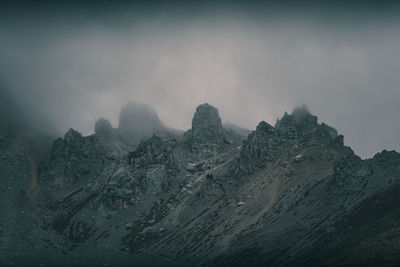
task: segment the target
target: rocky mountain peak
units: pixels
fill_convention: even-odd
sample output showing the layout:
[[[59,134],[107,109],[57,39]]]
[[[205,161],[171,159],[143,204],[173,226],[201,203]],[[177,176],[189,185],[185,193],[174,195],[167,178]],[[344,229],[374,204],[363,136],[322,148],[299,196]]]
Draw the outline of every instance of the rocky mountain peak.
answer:
[[[139,104],[132,102],[126,105],[121,109],[120,113],[118,129],[123,133],[128,134],[132,134],[140,136],[145,136],[150,137],[154,133],[161,131],[165,128],[164,127],[157,114],[154,108],[146,104]]]
[[[224,136],[223,131],[222,122],[217,109],[207,103],[200,105],[196,108],[196,111],[192,120],[192,128],[186,134],[188,141],[193,153],[202,158],[206,158],[217,154],[219,150],[223,147],[224,141]]]
[[[262,133],[272,133],[274,132],[274,128],[269,124],[264,121],[262,121],[257,125],[256,130],[257,132]]]
[[[218,109],[207,103],[199,105],[196,109],[196,111],[192,120],[192,128],[194,132],[199,131],[210,128],[213,130],[220,128],[222,125],[221,119],[219,116]]]
[[[298,117],[304,117],[310,115],[311,115],[311,114],[308,107],[307,106],[303,104],[303,105],[297,107],[292,111],[292,115]]]
[[[307,140],[315,144],[330,141],[338,136],[337,130],[323,123],[321,124],[318,123],[318,118],[310,113],[307,106],[303,105],[294,109],[290,115],[285,112],[284,116],[276,121],[275,128],[279,135],[283,138],[290,140],[298,139],[299,140]]]
[[[55,140],[48,154],[48,158],[44,164],[43,169],[40,174],[40,179],[41,181],[50,185],[62,187],[73,185],[76,181],[84,182],[97,176],[102,170],[102,160],[104,153],[103,149],[98,140],[95,136],[88,136],[84,137],[77,131],[71,128],[65,134],[63,139],[60,138]]]
[[[299,151],[310,148],[308,147],[329,146],[338,145],[339,147],[343,146],[343,136],[339,136],[335,129],[323,123],[318,125],[317,117],[311,114],[306,106],[296,107],[291,114],[285,113],[282,118],[277,120],[275,128],[264,121],[260,122],[255,131],[248,135],[248,138],[244,141],[240,151],[239,162],[240,169],[246,173],[251,173],[268,165],[268,162],[274,161],[284,151],[291,152],[294,147],[294,151]],[[301,153],[297,156],[301,157]]]
[[[103,143],[107,143],[116,139],[117,137],[116,129],[113,128],[111,124],[107,119],[101,118],[97,120],[95,124],[95,133]]]
[[[289,116],[289,114],[285,112],[284,116],[279,120],[277,120],[275,127],[275,128],[279,130],[281,129],[284,131],[288,130],[291,128],[302,131],[303,130],[309,130],[314,128],[318,126],[317,117],[311,114],[308,109],[307,106],[303,105],[294,109],[292,113]]]
[[[64,138],[64,139],[67,144],[71,144],[83,138],[81,133],[71,128],[65,133]]]
[[[95,133],[98,134],[107,133],[113,130],[111,123],[106,119],[102,118],[101,118],[97,120],[95,124]]]
[[[172,149],[169,143],[165,141],[161,138],[154,134],[151,138],[145,140],[140,143],[135,151],[129,153],[128,160],[129,163],[134,165],[137,168],[145,168],[151,165],[156,164],[166,164],[169,168],[173,169],[175,164],[174,157],[172,153]]]
[[[391,164],[399,168],[400,166],[400,153],[397,152],[393,150],[394,151],[390,151],[384,150],[383,151],[374,155],[373,159],[377,160],[381,162],[386,162]]]
[[[280,144],[280,140],[274,128],[269,124],[262,120],[256,128],[256,130],[249,134],[247,138],[243,143],[240,153],[239,160],[241,167],[245,173],[252,173],[256,169],[265,167],[267,163],[275,159],[278,152],[278,144]]]

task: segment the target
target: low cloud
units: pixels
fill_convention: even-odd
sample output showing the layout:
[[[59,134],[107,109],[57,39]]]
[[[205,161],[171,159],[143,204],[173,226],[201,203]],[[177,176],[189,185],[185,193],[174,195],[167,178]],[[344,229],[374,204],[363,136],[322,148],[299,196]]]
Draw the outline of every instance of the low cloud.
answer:
[[[286,111],[290,111],[298,105],[305,104],[323,121],[335,127],[345,138],[345,142],[364,158],[384,149],[400,149],[400,125],[397,117],[400,112],[400,52],[400,29],[396,20],[379,20],[374,24],[349,21],[345,23],[319,24],[319,20],[290,19],[277,17],[270,20],[241,15],[236,12],[214,13],[206,16],[171,18],[162,14],[153,15],[152,19],[111,16],[105,20],[82,18],[76,21],[66,18],[39,19],[34,16],[18,22],[11,19],[0,26],[2,41],[0,45],[0,81],[18,100],[28,114],[52,123],[61,133],[72,127],[86,134],[93,133],[95,120],[105,116],[117,127],[120,108],[129,101],[148,103],[156,109],[161,120],[168,126],[180,129],[190,128],[191,118],[197,105],[206,102],[218,107],[222,119],[252,129],[263,119],[271,124]]]

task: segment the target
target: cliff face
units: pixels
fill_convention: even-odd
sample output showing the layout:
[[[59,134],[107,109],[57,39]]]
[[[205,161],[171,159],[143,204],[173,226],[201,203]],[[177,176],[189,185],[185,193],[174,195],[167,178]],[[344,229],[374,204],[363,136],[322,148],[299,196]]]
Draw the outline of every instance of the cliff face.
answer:
[[[223,147],[225,138],[223,132],[222,122],[217,109],[209,104],[205,103],[197,107],[192,122],[192,127],[185,135],[188,144],[192,152],[200,158],[208,158],[216,155]]]
[[[1,161],[3,177],[18,177],[5,183],[12,189],[2,188],[2,200],[13,197],[13,208],[5,210],[8,214],[1,222],[0,240],[2,265],[26,265],[30,263],[101,265],[129,266],[133,264],[161,266],[175,265],[240,266],[346,265],[393,265],[399,262],[400,249],[397,222],[399,218],[396,207],[397,195],[400,184],[400,154],[395,151],[378,153],[373,159],[362,160],[343,144],[343,138],[335,129],[321,122],[304,107],[297,108],[290,114],[285,114],[274,127],[263,121],[247,136],[231,127],[227,130],[222,124],[217,109],[204,103],[196,109],[191,128],[181,136],[164,128],[154,113],[146,123],[150,125],[142,136],[137,130],[136,119],[129,116],[137,111],[122,112],[119,128],[114,128],[105,119],[97,121],[94,136],[84,136],[71,129],[62,138],[55,140],[45,159],[38,164],[38,172],[15,153]],[[35,172],[38,176],[38,186],[35,190],[14,195],[12,187],[19,183],[20,189]],[[22,228],[28,242],[16,237]]]
[[[41,177],[41,181],[62,187],[75,184],[81,180],[85,183],[89,180],[97,177],[101,173],[104,154],[104,150],[97,138],[93,136],[84,137],[78,132],[72,129],[70,129],[64,136],[64,138],[55,140],[50,152],[47,160],[44,165],[43,171]]]

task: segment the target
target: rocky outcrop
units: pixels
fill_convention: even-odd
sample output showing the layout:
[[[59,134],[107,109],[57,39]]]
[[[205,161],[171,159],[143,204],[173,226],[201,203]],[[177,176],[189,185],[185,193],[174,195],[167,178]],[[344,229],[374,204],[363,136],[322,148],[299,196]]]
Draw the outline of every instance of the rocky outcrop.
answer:
[[[172,147],[171,143],[163,140],[159,137],[154,134],[152,137],[140,143],[135,151],[129,153],[128,158],[128,162],[133,165],[135,169],[147,169],[155,165],[161,164],[165,166],[166,170],[169,175],[175,175],[177,167],[174,156],[172,152]]]
[[[98,134],[109,134],[113,129],[111,124],[107,119],[101,118],[97,120],[95,124],[95,133]]]
[[[92,206],[96,210],[105,212],[108,214],[116,214],[129,208],[136,205],[143,198],[148,199],[164,192],[168,191],[171,182],[178,173],[178,167],[172,151],[174,143],[174,140],[164,140],[154,134],[152,137],[141,142],[133,152],[128,153],[126,161],[119,164],[105,171],[107,178],[91,185],[90,190],[94,192],[99,191],[99,196],[93,201]]]
[[[185,138],[192,152],[200,158],[203,159],[208,158],[215,155],[223,148],[224,144],[224,137],[222,124],[221,119],[216,108],[206,103],[205,104],[199,105],[196,109],[196,111],[192,120],[192,127],[189,131],[185,133]]]
[[[302,151],[307,147],[330,145],[336,145],[343,146],[343,136],[338,136],[337,131],[333,128],[323,123],[319,125],[317,117],[311,114],[306,106],[302,106],[294,109],[290,116],[286,111],[282,118],[277,120],[275,128],[263,121],[257,126],[256,130],[249,134],[247,138],[243,143],[238,160],[239,164],[239,170],[242,170],[237,174],[249,174],[259,169],[266,167],[268,163],[276,161],[278,157],[285,153],[296,153],[294,159],[298,162],[303,159]]]
[[[107,119],[101,118],[96,121],[95,126],[95,133],[98,138],[104,143],[106,144],[111,142],[117,140],[118,136],[117,130],[113,128],[111,124]]]
[[[275,160],[278,154],[280,148],[278,147],[282,142],[278,137],[277,131],[270,125],[262,120],[256,128],[256,130],[249,134],[247,139],[243,143],[240,153],[239,162],[241,164],[241,168],[244,168],[245,172],[250,173],[256,169],[265,167],[268,162]]]
[[[275,128],[281,138],[290,141],[296,140],[301,142],[306,140],[311,145],[317,145],[321,143],[325,143],[330,141],[338,136],[337,130],[323,123],[321,124],[318,123],[318,118],[310,113],[307,107],[304,104],[303,106],[295,108],[291,114],[285,113],[283,117],[280,120],[278,119],[275,125]]]
[[[131,102],[126,105],[122,108],[120,112],[119,123],[118,128],[121,133],[130,137],[148,138],[155,133],[165,132],[165,129],[156,112],[152,107],[146,104],[139,104]]]
[[[367,160],[363,160],[355,154],[352,154],[339,160],[334,167],[334,173],[333,180],[335,185],[340,189],[341,193],[348,194],[355,194],[362,192],[370,194],[380,190],[392,184],[398,177],[391,175],[391,170],[400,170],[400,154],[394,151],[387,151],[385,150],[380,153],[378,153],[371,159]],[[380,178],[376,177],[378,172]]]
[[[64,136],[64,138],[57,139],[52,146],[40,176],[40,181],[49,184],[61,187],[74,184],[78,182],[83,183],[99,175],[102,171],[103,165],[104,150],[98,139],[94,136],[83,137],[80,133],[72,129],[70,129]]]
[[[275,128],[277,129],[281,136],[285,136],[289,138],[295,138],[302,134],[306,134],[310,132],[318,126],[317,117],[311,114],[306,106],[302,106],[294,109],[290,115],[285,112],[284,116],[276,121]]]

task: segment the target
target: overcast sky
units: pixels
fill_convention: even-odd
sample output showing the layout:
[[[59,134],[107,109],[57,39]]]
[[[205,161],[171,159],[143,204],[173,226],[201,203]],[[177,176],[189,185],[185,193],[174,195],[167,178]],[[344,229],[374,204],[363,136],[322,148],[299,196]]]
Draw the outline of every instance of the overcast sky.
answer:
[[[253,130],[262,119],[271,124],[286,111],[290,111],[298,105],[306,104],[319,120],[332,126],[345,136],[345,142],[364,158],[384,149],[400,149],[400,22],[397,6],[359,5],[355,2],[322,7],[311,4],[305,6],[263,5],[256,3],[242,5],[227,1],[222,4],[187,5],[171,4],[138,5],[110,4],[95,6],[91,5],[47,6],[3,6],[0,12],[0,84],[12,92],[27,113],[51,124],[61,133],[72,127],[86,134],[93,133],[96,118],[105,117],[116,127],[121,106],[131,101],[148,103],[156,109],[161,120],[169,127],[188,130],[196,105],[207,102],[217,107],[223,121],[228,121]]]

